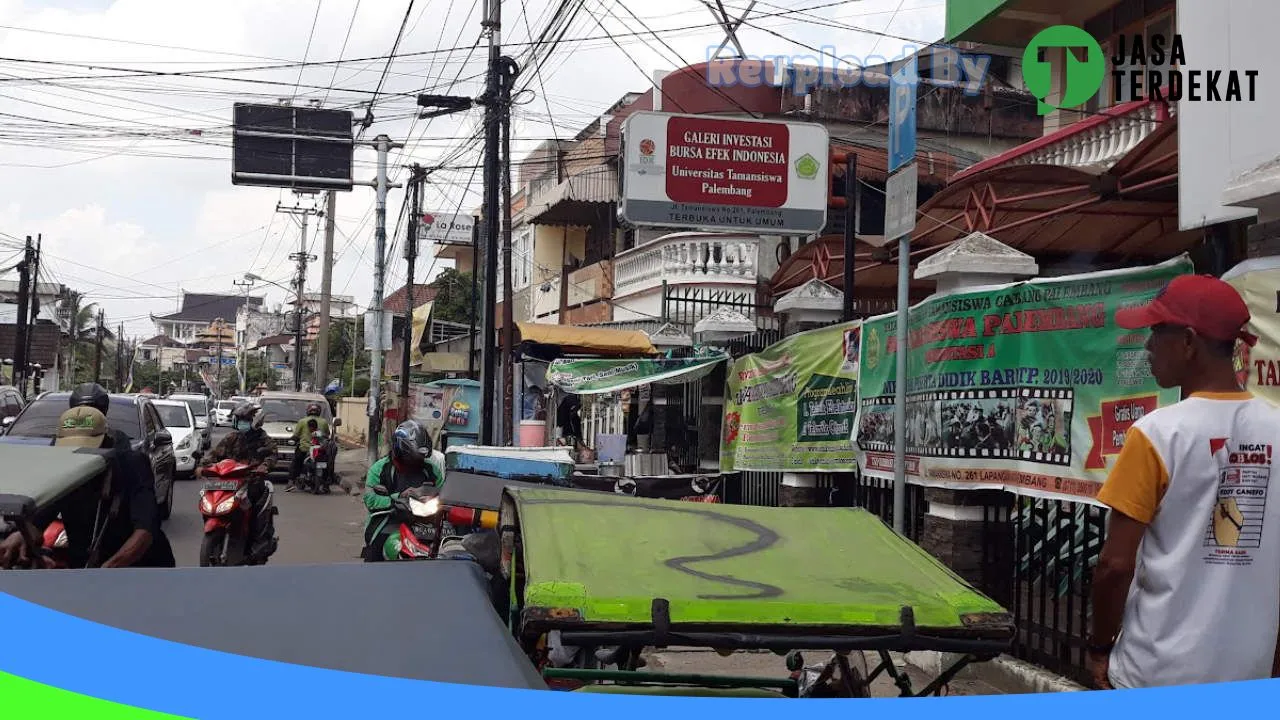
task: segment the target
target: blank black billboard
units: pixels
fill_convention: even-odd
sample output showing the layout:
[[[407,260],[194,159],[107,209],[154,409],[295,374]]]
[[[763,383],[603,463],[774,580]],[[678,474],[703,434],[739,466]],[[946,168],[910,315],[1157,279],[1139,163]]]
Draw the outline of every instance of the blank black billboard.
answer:
[[[234,107],[233,124],[233,184],[287,188],[301,190],[351,190],[353,183],[353,113],[349,111],[290,106],[237,103]]]

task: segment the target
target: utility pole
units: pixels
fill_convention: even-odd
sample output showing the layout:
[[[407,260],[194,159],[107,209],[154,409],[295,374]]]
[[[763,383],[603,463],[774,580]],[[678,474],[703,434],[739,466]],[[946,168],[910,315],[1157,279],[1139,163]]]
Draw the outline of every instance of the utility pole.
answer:
[[[410,182],[411,202],[411,209],[407,235],[404,246],[404,256],[407,262],[406,281],[406,308],[405,321],[402,331],[400,406],[406,420],[409,400],[409,392],[413,338],[415,264],[417,260],[419,223],[422,214],[421,197],[422,184],[425,178],[424,170],[419,164],[413,163]]]
[[[375,220],[375,275],[371,310],[374,320],[371,347],[370,382],[368,412],[369,417],[368,456],[370,463],[376,462],[379,452],[379,433],[381,425],[380,388],[382,377],[382,366],[384,319],[383,299],[386,267],[386,204],[389,185],[387,173],[388,153],[394,147],[404,147],[399,143],[393,143],[386,134],[377,136],[374,142],[377,149],[377,177],[376,184],[377,194]]]
[[[97,317],[96,340],[96,346],[93,383],[101,383],[101,368],[103,347],[104,327],[104,311],[100,308]]]
[[[28,324],[26,320],[29,310],[29,304],[33,300],[30,295],[30,282],[34,251],[31,237],[27,235],[23,259],[19,264],[19,291],[17,321],[13,367],[13,381],[22,392],[24,397],[28,397],[26,386],[27,346]]]
[[[297,273],[295,277],[296,293],[296,300],[294,324],[294,332],[295,352],[293,373],[294,377],[294,392],[302,390],[302,319],[306,269],[308,260],[314,260],[315,256],[309,255],[307,251],[307,241],[308,219],[310,215],[325,215],[324,211],[313,208],[302,208],[298,207],[286,208],[277,205],[277,211],[292,215],[300,216],[301,228],[300,251],[288,257],[297,262]]]
[[[121,371],[121,383],[129,383],[133,374],[134,363],[136,358],[136,348],[135,341],[131,341],[126,349],[128,350],[122,355],[126,363],[126,369]],[[120,342],[124,344],[124,328],[123,323],[119,323],[119,332]],[[132,388],[125,385],[126,391],[130,391]]]
[[[31,356],[32,358],[31,348],[40,308],[39,283],[41,259],[42,234],[38,234],[33,258],[30,282],[31,286],[29,323],[24,352],[26,363],[24,367],[24,381],[28,376],[28,368],[32,365]]]
[[[499,221],[500,123],[506,108],[502,107],[500,95],[501,45],[501,0],[485,0],[486,14],[481,26],[489,31],[489,56],[484,105],[485,148],[484,157],[484,201],[483,205],[485,238],[485,290],[481,382],[482,386],[481,445],[494,445],[496,439],[494,429],[498,407],[495,402],[495,391],[498,381],[495,359],[496,330],[497,274]],[[508,295],[504,300],[509,307],[512,298]]]
[[[330,327],[333,254],[333,250],[336,227],[336,191],[331,190],[326,193],[324,246],[321,273],[321,287],[319,333],[317,340],[315,378],[315,385],[322,390],[328,382],[329,346],[329,335]]]
[[[499,78],[500,88],[502,165],[501,188],[503,199],[502,233],[504,269],[503,351],[504,422],[508,424],[505,435],[506,444],[516,446],[516,430],[519,424],[514,407],[515,384],[514,365],[516,359],[514,343],[514,304],[512,240],[510,129],[511,89],[517,73],[511,60],[504,57]]]
[[[245,301],[241,306],[245,312],[246,322],[245,339],[237,338],[237,369],[239,381],[239,390],[241,395],[245,395],[247,382],[246,351],[248,350],[244,346],[248,333],[248,315],[249,305],[248,301],[250,289],[254,286],[254,281],[247,280],[233,280],[233,284],[244,289]]]
[[[223,318],[216,318],[213,325],[216,336],[216,367],[215,376],[216,380],[213,395],[214,399],[218,399],[221,394],[221,384],[223,348],[223,335],[225,323]]]
[[[123,392],[123,384],[124,380],[123,369],[123,346],[124,342],[123,333],[123,324],[121,323],[118,327],[116,342],[115,386],[117,392]]]
[[[471,289],[470,327],[468,361],[467,366],[469,379],[476,380],[475,357],[478,312],[479,308],[478,281],[480,270],[478,253],[480,242],[480,228],[481,222],[473,222],[472,239]]]

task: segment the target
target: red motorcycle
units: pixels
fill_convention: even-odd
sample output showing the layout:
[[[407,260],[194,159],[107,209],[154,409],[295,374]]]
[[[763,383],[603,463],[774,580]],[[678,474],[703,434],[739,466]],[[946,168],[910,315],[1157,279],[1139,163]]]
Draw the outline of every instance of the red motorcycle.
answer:
[[[204,534],[200,551],[200,563],[202,567],[218,566],[263,565],[276,549],[273,520],[278,511],[274,503],[274,495],[271,483],[263,479],[265,497],[258,512],[257,524],[266,523],[270,531],[262,534],[270,539],[269,547],[253,548],[254,508],[247,493],[252,468],[248,465],[228,458],[204,469],[204,483],[200,492],[199,508],[204,520]]]
[[[304,460],[302,484],[305,489],[314,494],[329,494],[331,490],[330,483],[329,448],[329,439],[317,431],[312,431],[310,448],[308,455]]]
[[[46,556],[49,557],[55,569],[64,569],[69,567],[68,541],[63,522],[59,519],[56,519],[45,528],[43,535],[43,548]]]

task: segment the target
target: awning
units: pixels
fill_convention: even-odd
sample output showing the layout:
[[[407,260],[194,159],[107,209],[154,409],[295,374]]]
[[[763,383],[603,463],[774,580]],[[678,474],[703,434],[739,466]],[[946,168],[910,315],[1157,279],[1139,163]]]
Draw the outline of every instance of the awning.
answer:
[[[656,355],[658,351],[643,332],[587,328],[554,324],[516,323],[517,343],[526,342],[559,347],[562,353],[575,354],[613,356]]]
[[[584,222],[584,216],[589,218],[609,208],[611,204],[616,203],[618,194],[618,177],[615,169],[607,165],[600,165],[576,173],[554,187],[537,193],[530,198],[525,213],[531,223],[542,225],[577,224]]]
[[[547,369],[547,382],[568,393],[587,395],[615,392],[628,388],[654,383],[663,384],[681,384],[705,377],[719,363],[729,359],[728,353],[718,352],[687,358],[662,358],[554,360]]]

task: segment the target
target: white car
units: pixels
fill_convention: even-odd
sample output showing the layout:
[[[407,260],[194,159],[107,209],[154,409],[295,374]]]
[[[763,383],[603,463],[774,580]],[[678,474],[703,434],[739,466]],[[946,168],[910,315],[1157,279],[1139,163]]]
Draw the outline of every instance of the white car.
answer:
[[[173,400],[155,400],[153,404],[166,428],[172,436],[175,460],[175,473],[188,476],[194,473],[197,461],[197,454],[203,450],[200,446],[201,437],[198,431],[196,420],[187,403]]]
[[[197,432],[200,437],[200,445],[197,449],[204,451],[210,449],[211,445],[212,419],[213,412],[210,407],[208,398],[203,394],[173,394],[164,399],[183,402],[189,406],[195,419]]]
[[[214,410],[216,427],[227,427],[231,426],[231,415],[234,410],[239,404],[233,400],[221,400],[216,403]]]

